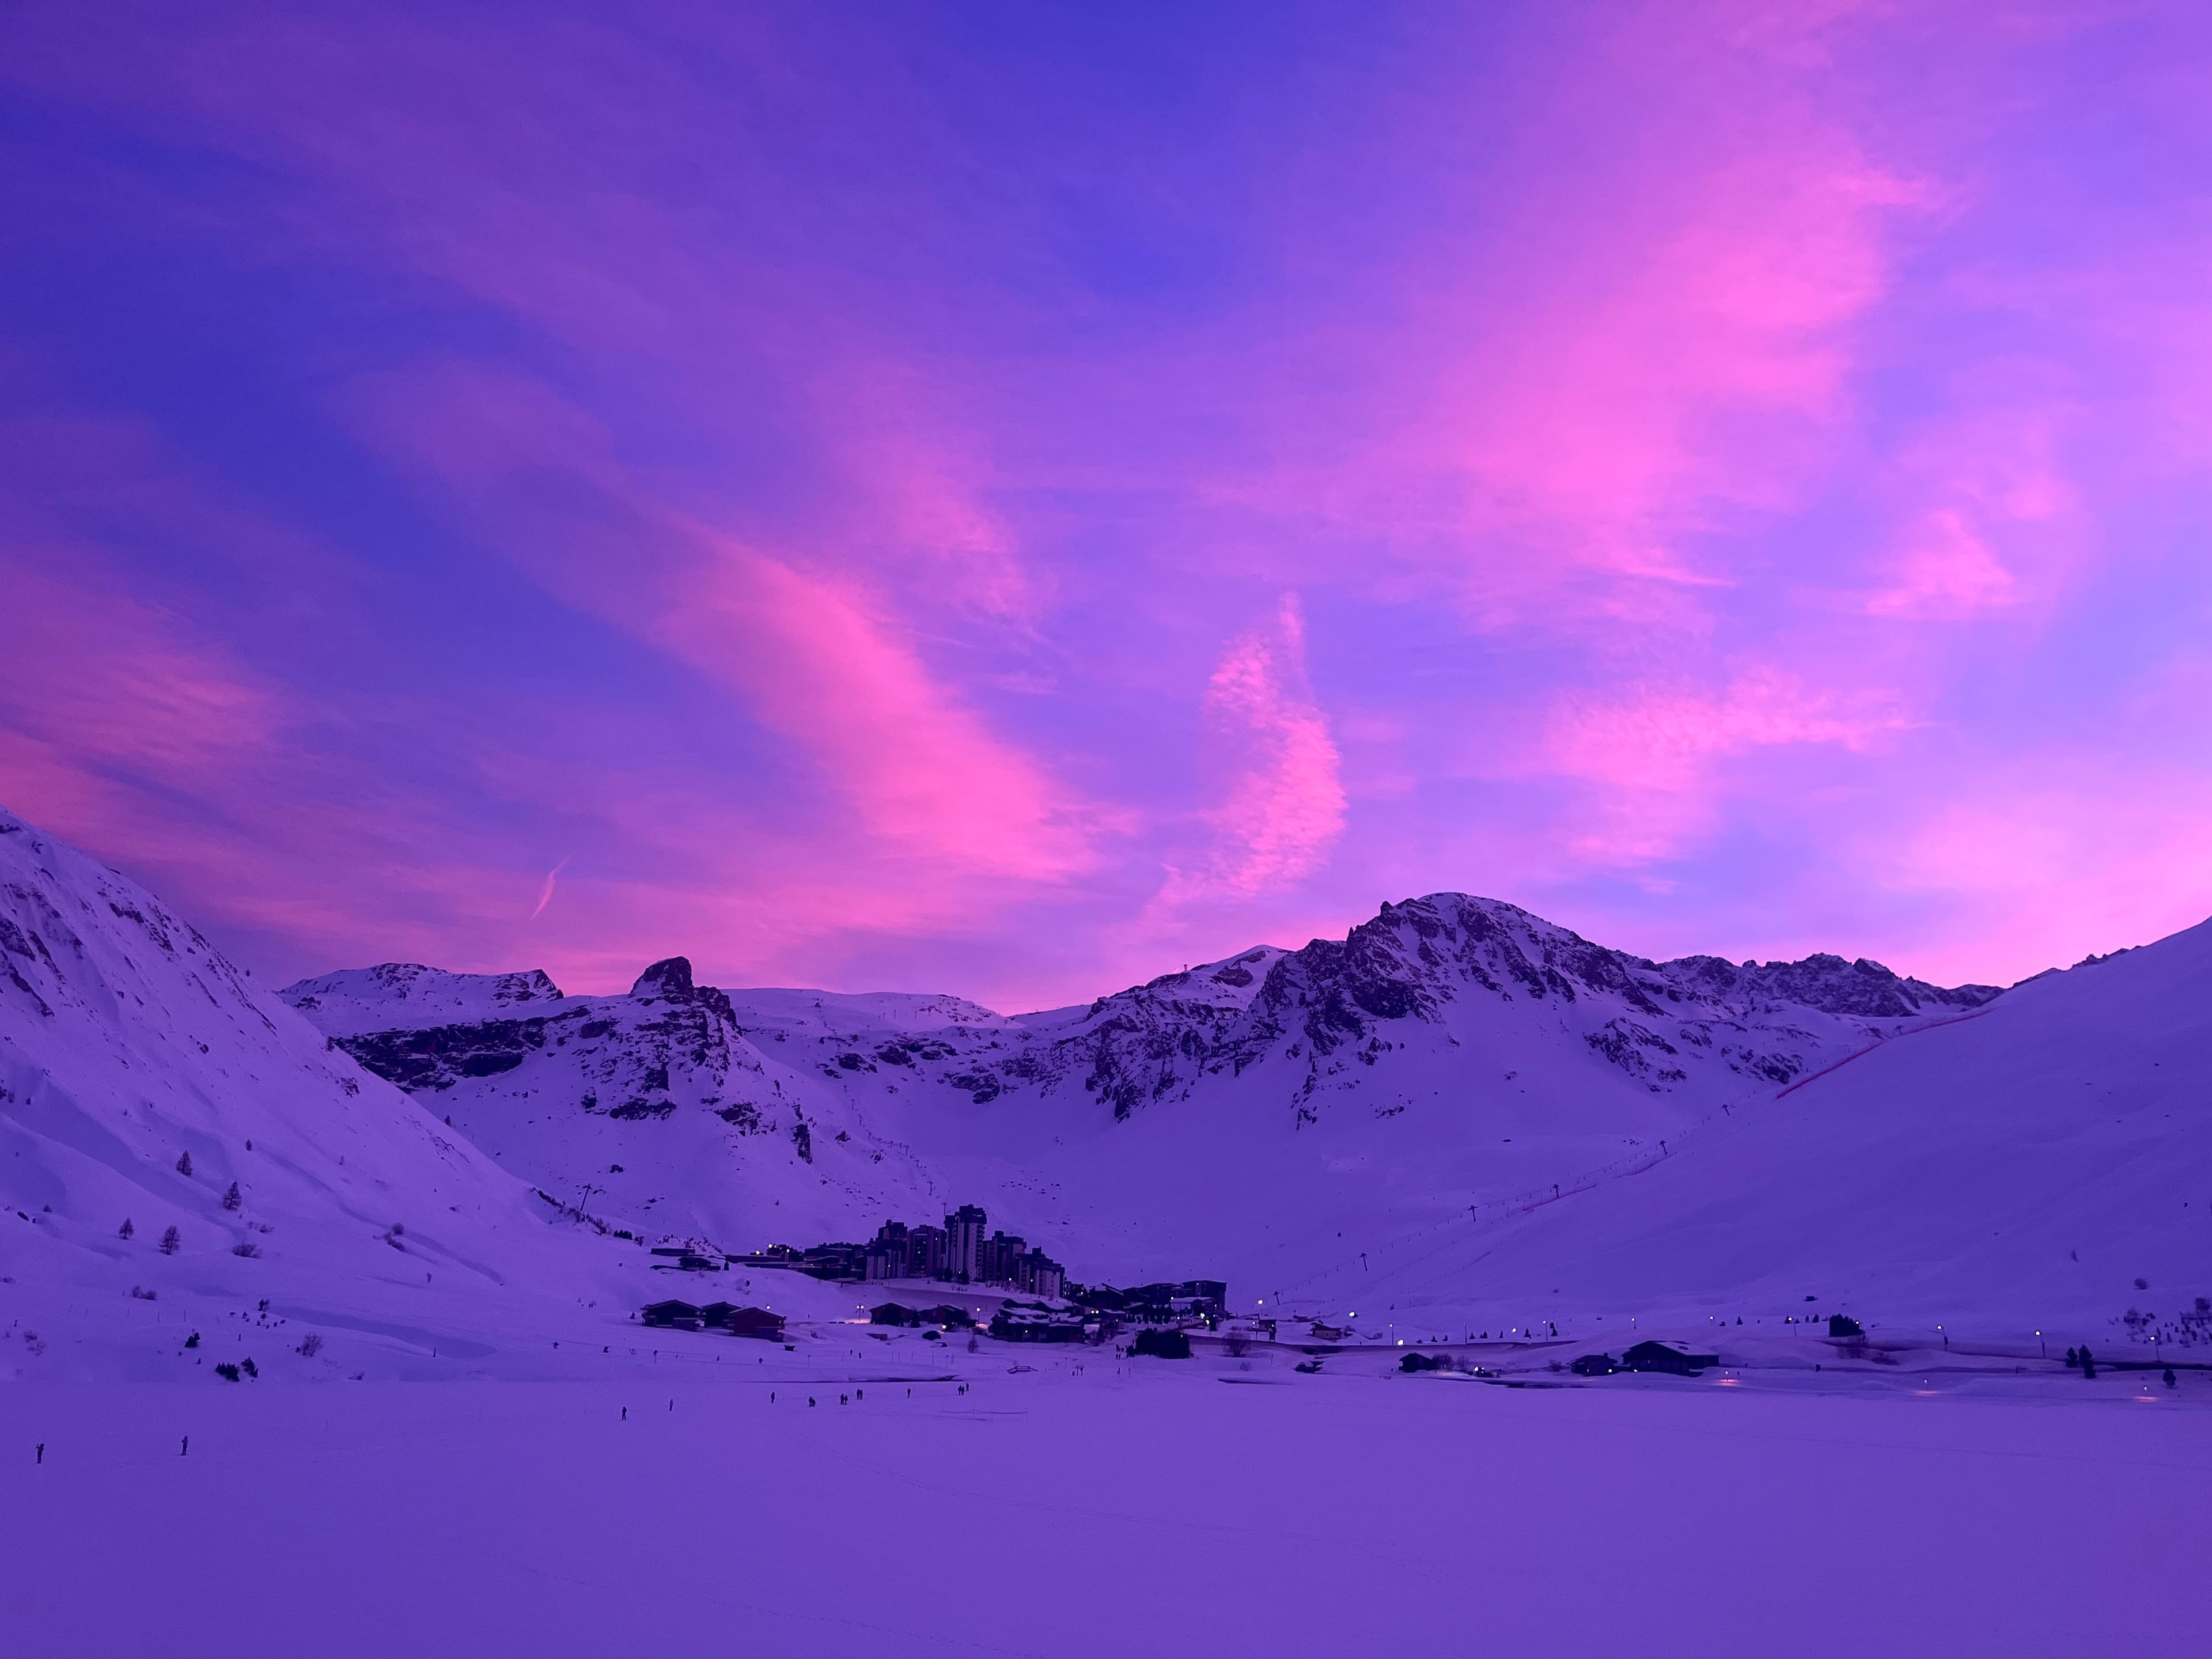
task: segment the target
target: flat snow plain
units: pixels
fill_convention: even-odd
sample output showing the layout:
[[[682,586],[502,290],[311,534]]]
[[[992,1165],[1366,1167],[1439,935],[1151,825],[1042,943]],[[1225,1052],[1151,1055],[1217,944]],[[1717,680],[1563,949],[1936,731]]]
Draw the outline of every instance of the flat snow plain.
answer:
[[[207,1385],[27,1383],[0,1392],[0,1645],[11,1654],[421,1656],[1364,1655],[1389,1652],[1881,1655],[2203,1654],[2203,1565],[2212,1559],[2212,1384],[2193,1373],[2172,1393],[2138,1374],[2080,1380],[1969,1378],[1926,1394],[1637,1377],[1519,1391],[1451,1377],[1243,1374],[1230,1362],[1050,1361],[1018,1375],[957,1356],[969,1382],[804,1379],[774,1350],[755,1381],[700,1365],[664,1365],[598,1381]]]

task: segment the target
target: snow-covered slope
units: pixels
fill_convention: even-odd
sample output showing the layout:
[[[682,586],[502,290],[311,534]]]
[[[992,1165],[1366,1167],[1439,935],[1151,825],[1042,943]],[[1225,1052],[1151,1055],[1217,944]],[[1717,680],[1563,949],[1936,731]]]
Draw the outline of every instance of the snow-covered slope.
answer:
[[[1561,1313],[1764,1315],[1843,1309],[1899,1330],[2052,1336],[2051,1350],[2086,1339],[2106,1352],[2130,1343],[2211,1346],[2212,1218],[2212,921],[2154,944],[2036,977],[1973,1015],[1914,1033],[1729,1115],[1640,1174],[1497,1221],[1407,1235],[1300,1287],[1325,1303],[1355,1295],[1399,1311],[1500,1324]]]
[[[1032,1237],[1069,1238],[1077,1270],[1096,1260],[1112,1275],[1145,1278],[1206,1272],[1268,1297],[1404,1233],[1497,1216],[1540,1196],[1595,1187],[1665,1156],[1680,1138],[1876,1041],[1988,1005],[1992,988],[1945,990],[1835,956],[1754,966],[1698,957],[1661,963],[1601,947],[1508,904],[1445,893],[1390,907],[1340,941],[1316,941],[1294,952],[1249,952],[1060,1014],[1032,1017],[964,1070],[986,1080],[965,1109],[948,1102],[906,1133],[954,1185],[987,1187],[994,1158],[1021,1166],[997,1188],[1002,1206]]]
[[[0,1253],[9,1283],[0,1376],[70,1331],[71,1354],[54,1362],[97,1374],[178,1363],[184,1328],[269,1301],[300,1325],[395,1334],[480,1332],[532,1297],[559,1304],[594,1299],[618,1252],[544,1221],[548,1207],[408,1096],[355,1063],[144,890],[5,812],[0,812]]]

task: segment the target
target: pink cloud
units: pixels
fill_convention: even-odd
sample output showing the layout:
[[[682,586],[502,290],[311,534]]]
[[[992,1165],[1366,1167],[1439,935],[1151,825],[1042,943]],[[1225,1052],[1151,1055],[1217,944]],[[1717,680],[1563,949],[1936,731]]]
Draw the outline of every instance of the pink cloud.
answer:
[[[214,764],[237,764],[269,741],[283,720],[279,695],[174,617],[136,599],[112,578],[81,565],[69,580],[44,574],[33,566],[33,551],[17,542],[0,562],[0,611],[9,617],[9,672],[0,681],[0,708],[9,736],[20,743],[44,744],[67,755],[74,766],[94,765],[156,782],[174,783]]]
[[[2014,609],[2029,623],[2046,620],[2055,603],[2103,558],[2068,460],[2068,440],[2093,418],[2075,398],[2054,385],[2052,370],[2014,363],[2000,373],[1980,369],[1963,377],[1938,412],[1911,427],[1887,461],[1881,492],[1899,526],[1880,562],[1880,584],[1862,603],[1869,616],[1903,620],[1963,620]]]
[[[1290,463],[1247,484],[1239,496],[1262,512],[1291,502],[1376,538],[1404,564],[1456,589],[1479,623],[1588,636],[1594,626],[1699,627],[1743,573],[1699,538],[1795,507],[1825,483],[1855,414],[1864,327],[1893,286],[1899,236],[1934,204],[1932,186],[1875,153],[1829,70],[1822,45],[1842,9],[1783,21],[1754,8],[1615,8],[1542,82],[1516,86],[1508,111],[1409,96],[1388,141],[1455,152],[1478,130],[1491,146],[1478,209],[1443,194],[1438,222],[1361,300],[1365,308],[1298,361],[1303,381],[1352,382],[1358,397],[1285,402]],[[1467,43],[1436,41],[1443,64]]]
[[[817,807],[739,788],[699,788],[602,753],[573,756],[562,727],[588,729],[589,710],[541,703],[517,720],[408,705],[403,691],[380,706],[287,683],[118,566],[117,553],[53,507],[59,466],[47,466],[45,492],[1,477],[0,589],[10,641],[0,666],[0,802],[153,883],[220,938],[279,941],[279,962],[300,971],[366,960],[419,959],[471,970],[547,965],[571,989],[617,989],[653,957],[684,950],[726,980],[832,981],[859,945],[920,931],[941,939],[988,921],[1011,879],[1055,882],[1088,853],[1082,832],[1047,818],[1055,805],[1029,772],[929,681],[916,653],[857,597],[678,524],[665,535],[691,564],[676,570],[600,566],[600,586],[629,593],[638,630],[750,694],[790,731],[874,781],[861,830],[822,822]],[[346,592],[350,575],[314,544],[238,510],[200,486],[143,433],[78,424],[58,447],[16,428],[11,453],[66,456],[70,503],[91,509],[119,540],[146,535],[283,573],[291,605],[312,611]],[[394,772],[347,742],[381,722],[415,731],[425,755],[449,747],[466,762],[441,784]],[[548,871],[500,824],[520,812],[593,848]],[[1022,974],[967,988],[1020,1000]],[[511,440],[544,431],[512,410]]]
[[[1954,509],[1937,509],[1928,514],[1892,572],[1892,585],[1874,593],[1867,601],[1867,611],[1875,616],[1914,618],[1962,617],[2015,603],[2018,591],[2012,574],[1960,512]]]
[[[1054,883],[1091,866],[1092,838],[1114,820],[1058,785],[1036,761],[990,732],[981,717],[930,673],[914,634],[855,574],[805,569],[661,501],[613,455],[609,434],[542,387],[484,371],[454,368],[361,389],[353,404],[366,428],[415,468],[440,481],[463,521],[491,531],[499,551],[574,608],[614,623],[738,695],[753,717],[794,744],[837,787],[867,829],[898,852],[951,872]],[[552,519],[526,507],[526,498],[549,492],[590,499],[593,510]]]
[[[1771,665],[1747,667],[1718,695],[1650,686],[1630,696],[1563,705],[1554,711],[1547,736],[1544,763],[1554,772],[1595,784],[1597,812],[1586,832],[1572,839],[1578,854],[1598,862],[1632,864],[1670,855],[1719,822],[1724,792],[1717,777],[1721,763],[1759,750],[1809,745],[1834,745],[1857,753],[1912,724],[1892,695],[1864,690],[1823,690],[1809,688],[1797,677]]]
[[[810,574],[729,540],[702,534],[660,578],[665,601],[647,624],[652,635],[686,662],[742,692],[756,717],[798,744],[841,786],[875,833],[914,852],[964,869],[1033,880],[1058,880],[1090,864],[1085,808],[1058,788],[1036,763],[999,738],[932,677],[909,636],[850,580]]]
[[[1174,871],[1162,896],[1170,906],[1199,897],[1248,899],[1290,886],[1321,869],[1345,828],[1346,801],[1340,780],[1340,752],[1306,680],[1304,611],[1296,593],[1284,595],[1273,618],[1233,641],[1208,681],[1204,708],[1216,763],[1208,769],[1225,776],[1222,797],[1205,815],[1213,836],[1208,860],[1198,871]]]
[[[1881,835],[1852,842],[1853,864],[1867,878],[1892,891],[1945,901],[1945,926],[1920,942],[1914,954],[1924,971],[2011,980],[2124,945],[2147,942],[2212,916],[2212,779],[2198,766],[2154,762],[2082,748],[2050,747],[2008,764],[1976,768],[1945,798],[1926,805],[1902,799]]]

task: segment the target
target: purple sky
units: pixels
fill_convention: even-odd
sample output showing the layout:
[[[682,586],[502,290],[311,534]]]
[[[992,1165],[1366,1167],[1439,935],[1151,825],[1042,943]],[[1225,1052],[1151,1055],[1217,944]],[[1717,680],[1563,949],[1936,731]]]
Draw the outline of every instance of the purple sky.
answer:
[[[1340,932],[1387,899],[1453,888],[1510,899],[1605,942],[1655,955],[1866,953],[1931,977],[2005,981],[2212,913],[2212,13],[2200,4],[1543,4],[1474,7],[836,6],[10,7],[0,68],[0,801],[150,882],[269,977],[397,957],[471,969],[544,965],[571,989],[607,989],[678,950],[716,981],[957,990],[1006,1008],[1076,1000],[1249,944]]]

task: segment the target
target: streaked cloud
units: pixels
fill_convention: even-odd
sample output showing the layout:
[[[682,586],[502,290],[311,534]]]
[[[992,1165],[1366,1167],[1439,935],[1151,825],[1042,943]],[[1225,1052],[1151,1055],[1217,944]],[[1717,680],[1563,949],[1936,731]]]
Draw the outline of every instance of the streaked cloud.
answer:
[[[1346,811],[1337,746],[1306,680],[1304,621],[1298,597],[1284,594],[1270,620],[1232,641],[1208,681],[1204,704],[1208,740],[1208,775],[1218,800],[1204,812],[1212,842],[1200,869],[1173,872],[1166,893],[1171,902],[1200,896],[1249,898],[1285,889],[1320,870],[1344,831]]]

